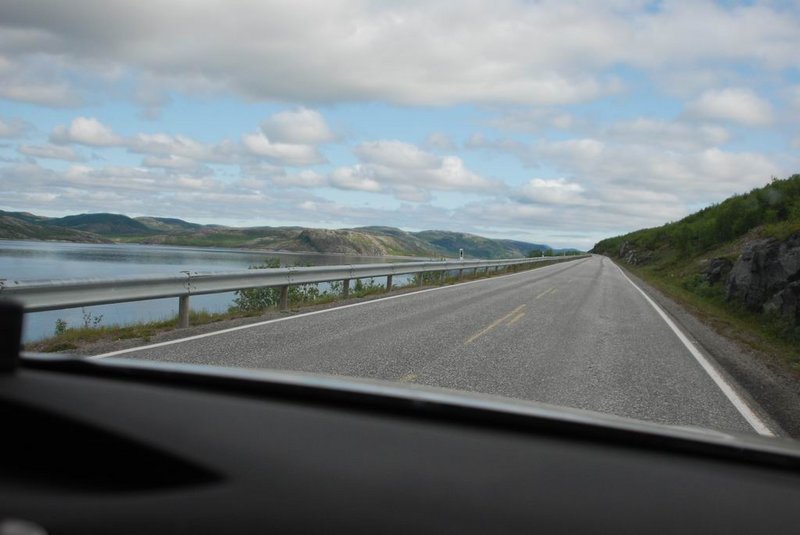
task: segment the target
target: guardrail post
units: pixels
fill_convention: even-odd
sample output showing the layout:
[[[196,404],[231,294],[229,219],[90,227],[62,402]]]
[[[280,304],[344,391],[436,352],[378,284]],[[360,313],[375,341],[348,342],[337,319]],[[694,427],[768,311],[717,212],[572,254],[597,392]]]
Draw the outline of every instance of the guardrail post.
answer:
[[[189,295],[180,295],[179,298],[178,325],[178,328],[187,328],[189,325],[189,314],[190,310],[189,303]]]
[[[459,281],[463,280],[463,274],[464,270],[463,269],[459,269],[458,275],[458,279]]]
[[[392,290],[393,275],[389,274],[391,275],[387,275],[386,286],[386,292],[388,292]]]
[[[350,279],[344,279],[343,282],[342,297],[345,299],[349,297],[350,285]]]
[[[279,306],[279,310],[283,311],[288,309],[288,294],[289,286],[285,285],[280,287]]]
[[[417,286],[423,286],[424,272],[420,272],[418,273],[417,274],[417,282],[416,280]]]

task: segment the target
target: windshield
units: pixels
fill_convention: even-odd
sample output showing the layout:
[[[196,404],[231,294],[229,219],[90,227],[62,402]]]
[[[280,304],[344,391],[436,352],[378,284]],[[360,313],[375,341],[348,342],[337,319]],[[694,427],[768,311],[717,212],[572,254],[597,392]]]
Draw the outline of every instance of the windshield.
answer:
[[[97,360],[120,358],[323,374],[491,395],[671,425],[766,436],[800,435],[798,368],[800,355],[800,80],[800,10],[795,2],[550,1],[434,2],[328,1],[76,2],[0,2],[0,296],[24,304],[26,350],[70,353]]]

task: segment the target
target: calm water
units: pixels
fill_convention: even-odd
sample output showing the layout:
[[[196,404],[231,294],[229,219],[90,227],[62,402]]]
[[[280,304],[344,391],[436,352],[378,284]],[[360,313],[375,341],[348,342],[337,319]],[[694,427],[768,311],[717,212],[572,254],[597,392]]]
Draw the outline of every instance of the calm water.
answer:
[[[0,240],[0,279],[17,280],[91,278],[104,278],[153,274],[177,274],[183,271],[237,271],[277,258],[284,267],[299,264],[324,265],[389,262],[398,260],[382,257],[372,257],[240,251],[236,250],[126,244],[81,244]],[[56,319],[63,319],[71,326],[84,325],[84,315],[102,318],[101,325],[124,324],[168,318],[177,314],[177,298],[97,306],[26,314],[24,338],[27,342],[53,335]],[[233,293],[194,296],[191,301],[192,309],[218,312],[227,310],[234,297]]]

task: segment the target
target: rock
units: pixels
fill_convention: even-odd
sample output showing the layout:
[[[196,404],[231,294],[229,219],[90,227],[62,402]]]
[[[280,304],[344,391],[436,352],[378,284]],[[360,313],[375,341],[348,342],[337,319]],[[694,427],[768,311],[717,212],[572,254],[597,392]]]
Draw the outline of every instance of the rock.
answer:
[[[730,259],[722,257],[711,259],[703,275],[703,279],[710,284],[714,284],[720,280],[729,273],[734,263]]]
[[[800,231],[782,242],[772,239],[758,240],[746,244],[730,272],[727,283],[727,298],[741,300],[749,309],[760,312],[769,311],[777,312],[794,323],[800,321],[797,312],[798,287],[797,283],[800,279]]]
[[[795,325],[800,325],[800,281],[791,283],[785,288],[771,297],[763,306],[764,313],[776,313],[783,317]]]
[[[618,256],[627,263],[633,265],[644,263],[649,260],[651,256],[651,252],[648,251],[640,254],[630,243],[626,241],[621,245]]]

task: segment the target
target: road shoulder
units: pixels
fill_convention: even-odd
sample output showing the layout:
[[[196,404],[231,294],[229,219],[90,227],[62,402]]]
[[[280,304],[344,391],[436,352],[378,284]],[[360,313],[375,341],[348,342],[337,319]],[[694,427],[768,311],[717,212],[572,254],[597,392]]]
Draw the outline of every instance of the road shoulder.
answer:
[[[779,435],[800,438],[800,383],[784,365],[771,355],[753,350],[723,335],[688,311],[684,307],[618,264],[617,264],[630,279],[634,282],[672,318],[689,338],[711,358],[718,368],[730,376],[739,388],[741,394],[755,402],[754,410],[759,411],[780,428],[775,430]]]

